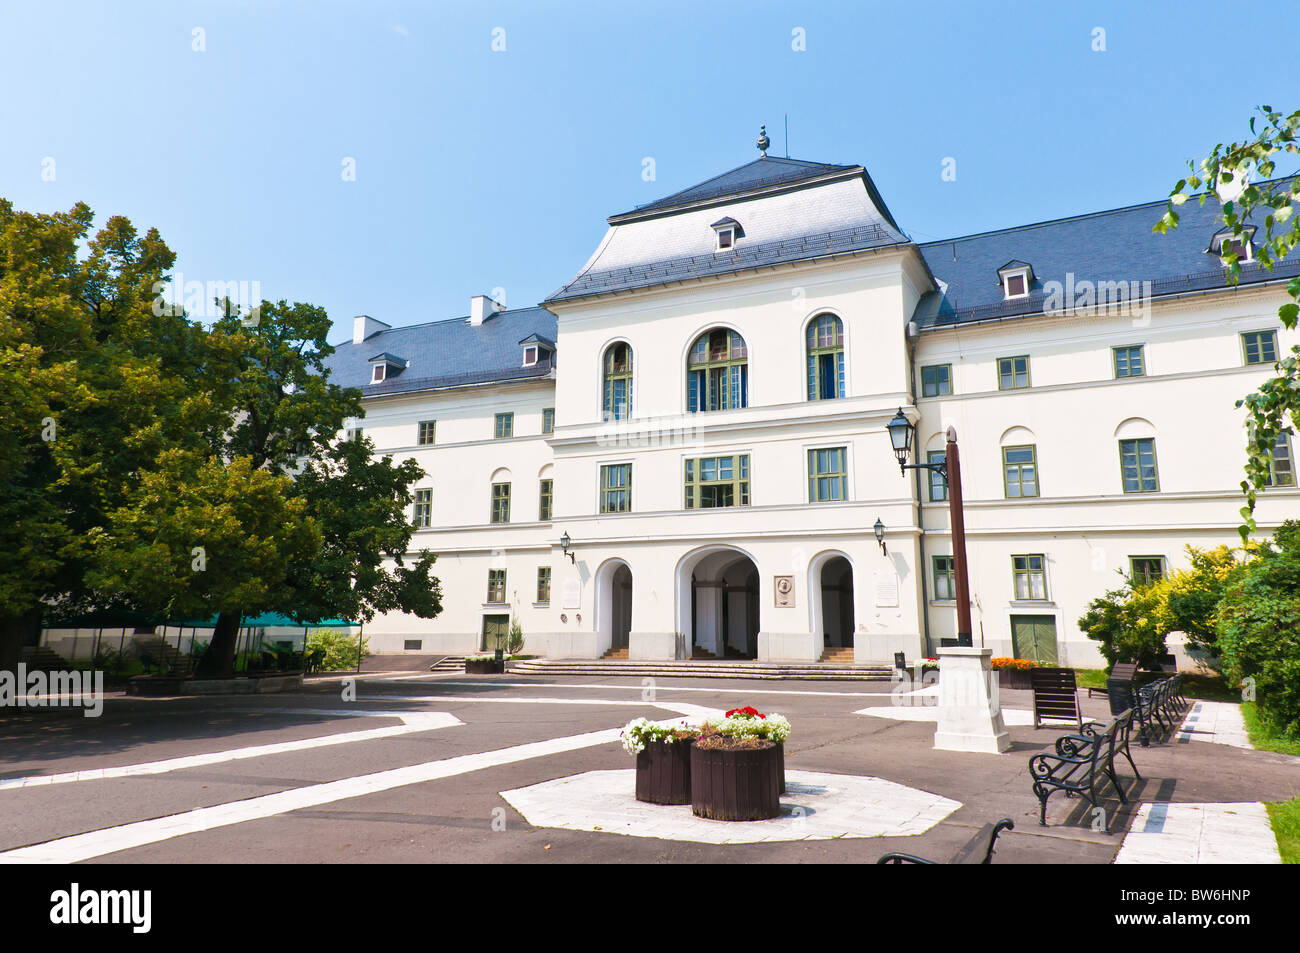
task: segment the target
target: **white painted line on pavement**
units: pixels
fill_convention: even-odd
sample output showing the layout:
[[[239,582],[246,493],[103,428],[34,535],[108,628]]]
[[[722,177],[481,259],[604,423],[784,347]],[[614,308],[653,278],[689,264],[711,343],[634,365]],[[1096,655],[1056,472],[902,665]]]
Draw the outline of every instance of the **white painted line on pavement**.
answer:
[[[143,763],[54,774],[0,779],[0,791],[75,782],[161,774],[175,771],[233,761],[422,732],[464,724],[448,712],[347,712],[339,714],[402,718],[402,725],[333,734],[294,741],[259,745]]]
[[[638,684],[596,684],[493,682],[443,681],[439,684],[448,685],[481,687],[488,685],[495,687],[544,689],[604,689],[644,691],[648,688],[656,692],[692,692],[716,694],[854,697],[889,697],[890,691],[870,692],[799,690],[716,688],[692,686],[670,686],[656,682],[652,687]],[[411,681],[426,678],[436,678],[443,679],[447,676],[412,676],[390,681]]]
[[[1257,802],[1207,804],[1158,802],[1140,805],[1131,827],[1115,859],[1114,864],[1281,864],[1280,853],[1265,806]]]
[[[613,728],[425,763],[298,788],[272,794],[66,837],[0,853],[0,864],[43,863],[73,863],[185,835],[385,791],[397,787],[441,779],[493,767],[618,741],[621,728]]]

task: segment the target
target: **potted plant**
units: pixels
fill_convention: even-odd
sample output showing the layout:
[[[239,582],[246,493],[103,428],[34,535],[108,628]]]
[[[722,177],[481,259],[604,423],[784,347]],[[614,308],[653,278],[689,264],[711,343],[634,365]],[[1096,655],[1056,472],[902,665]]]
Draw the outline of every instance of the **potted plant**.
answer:
[[[699,735],[699,729],[691,727],[684,721],[672,726],[653,723],[644,718],[638,718],[628,723],[621,733],[621,740],[626,751],[636,757],[636,778],[635,795],[637,800],[650,803],[679,805],[691,803],[690,749]]]
[[[993,670],[997,671],[999,687],[1015,689],[1031,689],[1030,672],[1038,666],[1033,660],[1000,657],[991,659],[990,663]]]
[[[694,815],[719,820],[756,820],[777,817],[780,812],[779,796],[784,789],[783,743],[789,735],[790,723],[781,715],[766,715],[750,707],[730,710],[724,719],[706,721],[691,751],[692,807]]]
[[[504,656],[500,659],[496,658],[495,654],[479,654],[465,657],[465,674],[503,674],[505,670],[505,661],[510,657]]]

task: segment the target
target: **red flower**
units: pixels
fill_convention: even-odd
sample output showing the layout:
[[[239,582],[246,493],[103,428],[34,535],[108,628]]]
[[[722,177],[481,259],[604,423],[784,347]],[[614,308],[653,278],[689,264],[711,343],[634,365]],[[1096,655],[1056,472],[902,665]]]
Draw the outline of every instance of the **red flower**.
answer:
[[[759,712],[751,706],[734,709],[726,712],[726,717],[731,717],[734,715],[739,715],[745,717],[757,717],[765,720],[765,714]]]

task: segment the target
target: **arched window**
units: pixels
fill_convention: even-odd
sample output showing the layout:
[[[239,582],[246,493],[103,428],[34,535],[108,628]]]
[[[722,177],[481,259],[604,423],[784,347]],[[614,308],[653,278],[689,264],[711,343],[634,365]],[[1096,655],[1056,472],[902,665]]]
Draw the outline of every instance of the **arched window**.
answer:
[[[807,384],[809,401],[845,397],[845,378],[842,323],[838,317],[832,314],[822,314],[809,323],[807,331]]]
[[[604,421],[630,419],[632,408],[633,366],[632,350],[629,345],[623,342],[616,342],[607,348],[603,362],[603,388],[602,409]]]
[[[743,338],[737,333],[724,329],[714,329],[703,334],[694,343],[688,357],[687,377],[688,391],[688,412],[736,409],[747,407],[747,350]]]

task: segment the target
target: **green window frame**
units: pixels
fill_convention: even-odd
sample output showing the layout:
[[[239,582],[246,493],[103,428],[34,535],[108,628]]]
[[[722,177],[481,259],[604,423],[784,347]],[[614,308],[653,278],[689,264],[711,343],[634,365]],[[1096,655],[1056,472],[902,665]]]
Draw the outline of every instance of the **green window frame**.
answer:
[[[944,396],[952,394],[952,364],[947,364],[922,366],[921,371],[922,397]]]
[[[1158,470],[1154,438],[1138,438],[1119,441],[1119,447],[1123,493],[1158,492],[1159,488]]]
[[[538,517],[539,521],[548,521],[552,520],[553,504],[553,479],[541,479],[539,483],[539,510]]]
[[[504,604],[506,600],[506,569],[489,569],[488,574],[488,590],[486,602],[494,604]]]
[[[842,321],[838,316],[827,313],[818,316],[809,323],[806,336],[807,364],[807,395],[809,401],[841,398],[845,397],[845,365]]]
[[[948,487],[943,475],[935,470],[931,469],[926,471],[928,479],[928,494],[930,502],[946,502],[948,498]],[[946,462],[946,450],[932,450],[927,452],[926,463]]]
[[[632,467],[630,463],[602,465],[599,509],[601,513],[631,512]]]
[[[417,439],[417,445],[434,445],[436,438],[436,420],[428,420],[418,422]]]
[[[949,555],[932,555],[933,597],[936,601],[956,601],[954,556]]]
[[[494,424],[494,439],[503,439],[513,437],[513,426],[514,416],[513,412],[496,413]]]
[[[1017,356],[998,358],[999,390],[1008,390],[1028,388],[1030,384],[1029,355],[1020,355]]]
[[[554,434],[554,426],[555,412],[554,408],[544,408],[542,412],[542,434]]]
[[[809,502],[847,501],[847,449],[843,447],[835,447],[807,450],[808,466]]]
[[[1048,601],[1045,567],[1045,558],[1043,554],[1012,555],[1013,569],[1014,598],[1018,601]]]
[[[627,419],[631,417],[634,379],[633,370],[633,352],[629,345],[624,342],[615,342],[606,349],[603,361],[602,418],[606,421]]]
[[[551,583],[552,571],[551,567],[539,567],[537,571],[537,581],[536,602],[539,604],[549,604],[551,596]]]
[[[1267,486],[1292,487],[1296,485],[1295,467],[1290,436],[1286,431],[1279,434],[1270,456]]]
[[[506,523],[510,522],[511,483],[506,482],[492,484],[491,523]]]
[[[1144,345],[1116,347],[1112,349],[1114,375],[1116,379],[1145,376]]]
[[[1166,573],[1165,558],[1161,556],[1129,556],[1130,576],[1135,586],[1148,586],[1163,579]]]
[[[417,528],[426,528],[431,525],[432,505],[432,488],[415,489],[412,525]]]
[[[688,357],[687,372],[687,408],[690,413],[746,408],[747,404],[748,367],[746,342],[735,332],[722,327],[705,332],[695,340]]]
[[[349,428],[346,432],[346,440],[351,441],[361,441],[363,434],[363,428]]]
[[[1276,331],[1271,330],[1265,331],[1245,332],[1240,335],[1242,344],[1244,364],[1248,365],[1276,363],[1278,356]]]
[[[744,506],[750,505],[750,493],[749,454],[736,454],[723,456],[685,459],[684,464],[684,504],[687,509]]]
[[[1004,477],[1004,494],[1008,499],[1040,496],[1039,475],[1036,460],[1036,445],[1005,446],[1002,450]]]

